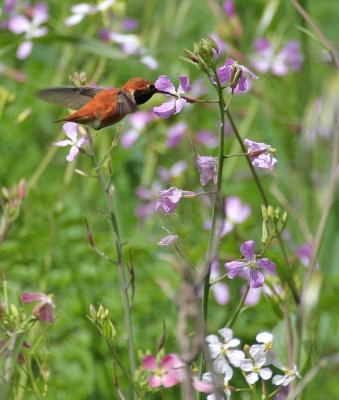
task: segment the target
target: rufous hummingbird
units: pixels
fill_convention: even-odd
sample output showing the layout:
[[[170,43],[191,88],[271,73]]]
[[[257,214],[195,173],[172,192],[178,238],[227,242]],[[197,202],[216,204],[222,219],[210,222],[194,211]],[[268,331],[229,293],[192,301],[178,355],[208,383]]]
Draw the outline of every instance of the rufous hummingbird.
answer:
[[[90,87],[59,87],[44,89],[36,92],[36,96],[46,101],[67,107],[78,111],[55,122],[68,121],[90,126],[96,130],[115,124],[120,121],[128,114],[136,111],[138,105],[145,103],[156,93],[161,93],[161,91],[157,90],[153,83],[143,78],[131,78],[124,86],[114,89],[106,89]]]

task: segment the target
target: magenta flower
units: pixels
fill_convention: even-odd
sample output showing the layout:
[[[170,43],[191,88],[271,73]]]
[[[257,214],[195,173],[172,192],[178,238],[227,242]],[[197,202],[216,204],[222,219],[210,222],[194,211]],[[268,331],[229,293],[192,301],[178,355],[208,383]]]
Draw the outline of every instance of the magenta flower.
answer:
[[[204,145],[209,148],[215,148],[218,146],[219,142],[219,138],[210,131],[204,130],[198,132],[196,138],[197,142]]]
[[[32,312],[35,316],[43,322],[50,321],[48,322],[55,323],[53,316],[53,308],[55,307],[52,300],[53,295],[46,295],[42,293],[33,294],[35,293],[24,292],[22,295],[22,299],[23,303],[30,303],[34,301],[39,301],[39,303],[33,308]]]
[[[233,80],[240,70],[240,77],[234,87],[235,91],[239,91],[242,92],[246,91],[247,87],[247,79],[245,73],[248,73],[252,79],[258,79],[258,77],[245,67],[237,63],[237,62],[230,58],[226,61],[225,65],[219,68],[217,72],[219,79],[221,85],[225,85],[228,80],[230,80],[229,84],[231,85]],[[215,78],[211,78],[212,82],[216,84]]]
[[[236,225],[243,223],[249,216],[251,212],[251,208],[248,204],[244,204],[239,197],[235,196],[231,196],[226,199],[225,204],[225,211],[226,219],[223,226],[222,230],[220,234],[220,238],[224,236],[232,231]]]
[[[191,191],[184,191],[175,187],[172,187],[167,190],[162,190],[164,191],[159,192],[158,196],[161,197],[157,202],[156,207],[156,211],[158,211],[161,207],[165,212],[167,214],[172,214],[178,206],[179,202],[182,197],[186,197],[191,198],[196,196],[196,193]]]
[[[31,14],[31,21],[26,16],[20,15],[14,15],[8,22],[8,27],[13,33],[18,34],[24,34],[25,41],[22,42],[19,46],[16,54],[18,59],[24,59],[28,57],[31,53],[33,48],[33,44],[32,39],[34,38],[41,37],[46,35],[48,30],[46,27],[40,27],[40,25],[44,23],[48,20],[49,16],[48,8],[46,4],[42,2],[38,2],[32,7]]]
[[[88,140],[83,136],[81,136],[78,140],[78,128],[79,128],[78,124],[72,122],[68,122],[63,125],[63,129],[69,139],[67,139],[57,142],[53,143],[53,145],[63,147],[70,145],[71,147],[70,151],[66,159],[68,162],[75,160],[76,157],[80,150],[85,144]]]
[[[255,47],[256,51],[251,58],[251,63],[254,68],[260,72],[264,73],[270,70],[273,75],[280,76],[286,75],[290,69],[297,71],[299,71],[301,67],[304,58],[299,49],[299,42],[295,40],[288,41],[278,54],[273,46],[266,38],[260,38],[255,43]]]
[[[168,93],[171,97],[168,102],[164,103],[160,106],[153,108],[153,112],[158,116],[164,118],[168,118],[172,113],[175,114],[179,113],[182,109],[184,104],[187,100],[181,97],[181,95],[191,90],[188,77],[179,76],[180,83],[177,91],[176,92],[175,87],[169,78],[165,75],[161,75],[155,83],[155,87],[160,91]]]
[[[164,247],[168,246],[174,243],[175,243],[178,238],[178,235],[169,235],[165,237],[161,240],[161,241],[157,243],[157,246]]]
[[[275,165],[278,161],[272,154],[277,150],[271,146],[264,143],[259,143],[252,141],[248,139],[245,139],[244,142],[245,145],[249,146],[248,151],[253,166],[269,170],[273,170]]]
[[[122,30],[120,31],[132,31],[136,30],[139,26],[139,21],[133,18],[125,18],[121,23],[120,29]]]
[[[166,143],[169,148],[178,146],[180,143],[182,139],[187,128],[187,126],[186,122],[180,122],[170,127],[167,132],[167,141]]]
[[[207,184],[210,180],[213,180],[213,184],[216,185],[217,181],[217,163],[218,159],[216,157],[208,156],[202,156],[198,155],[196,161],[198,166],[198,170],[200,174],[200,182],[203,186]]]
[[[248,279],[249,279],[251,289],[252,288],[258,288],[263,286],[264,280],[264,275],[257,269],[262,268],[269,272],[274,273],[276,265],[267,258],[263,258],[257,261],[254,252],[255,241],[251,240],[243,243],[240,250],[246,260],[242,261],[233,261],[225,264],[225,268],[227,269],[227,274],[230,279],[233,279],[235,276],[240,275]]]
[[[226,15],[231,18],[235,16],[235,10],[233,1],[229,0],[228,0],[224,2],[224,10]]]
[[[152,388],[157,388],[161,386],[167,387],[171,387],[183,381],[183,367],[184,365],[177,354],[171,353],[172,354],[165,355],[159,363],[153,355],[149,355],[144,358],[142,364],[145,369],[151,371],[152,375],[147,379]]]

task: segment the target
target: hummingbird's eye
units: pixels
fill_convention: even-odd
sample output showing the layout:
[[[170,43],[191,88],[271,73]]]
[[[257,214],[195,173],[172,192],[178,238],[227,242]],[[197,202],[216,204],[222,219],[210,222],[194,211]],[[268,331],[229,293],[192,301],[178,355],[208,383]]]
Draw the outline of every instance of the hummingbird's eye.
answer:
[[[154,90],[155,88],[156,87],[152,84],[149,84],[148,87],[150,90]]]

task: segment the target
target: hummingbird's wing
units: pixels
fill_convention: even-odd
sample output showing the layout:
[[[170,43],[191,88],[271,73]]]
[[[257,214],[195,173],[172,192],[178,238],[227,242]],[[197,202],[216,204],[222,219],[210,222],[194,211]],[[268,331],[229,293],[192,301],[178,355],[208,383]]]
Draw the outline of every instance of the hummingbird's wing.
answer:
[[[130,98],[124,89],[123,89],[118,93],[117,100],[116,113],[119,115],[124,115],[135,112],[137,108],[137,107],[136,103]]]
[[[53,88],[49,88],[38,91],[35,94],[37,97],[46,101],[53,103],[75,110],[79,110],[97,95],[97,94],[105,89],[96,88],[88,87],[57,87]]]

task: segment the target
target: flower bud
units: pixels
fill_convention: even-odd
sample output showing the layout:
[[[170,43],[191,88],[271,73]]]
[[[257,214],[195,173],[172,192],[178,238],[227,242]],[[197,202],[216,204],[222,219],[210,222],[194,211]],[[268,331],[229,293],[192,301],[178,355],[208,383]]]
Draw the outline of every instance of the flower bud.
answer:
[[[262,214],[264,221],[268,222],[269,220],[267,209],[264,205],[261,205]]]
[[[97,316],[95,308],[91,303],[90,308],[90,314],[93,321],[96,322],[97,320]]]
[[[269,217],[272,218],[275,216],[275,212],[274,208],[270,205],[269,205],[267,210],[268,214]]]
[[[202,59],[206,64],[206,65],[210,67],[214,66],[213,55],[213,51],[211,43],[207,40],[205,39],[201,39],[199,43],[199,54]]]
[[[267,222],[263,221],[262,226],[262,239],[261,237],[262,244],[266,244],[268,236],[266,223]]]
[[[232,69],[233,72],[234,70],[233,74],[231,73],[230,81],[231,81],[230,87],[231,89],[235,89],[237,87],[239,79],[240,79],[242,72],[242,70],[236,67],[233,69],[235,70]],[[231,76],[233,75],[233,77]]]
[[[209,70],[207,64],[201,59],[200,58],[198,64],[201,70],[206,73],[209,74]]]
[[[279,220],[281,215],[281,210],[278,206],[275,211],[275,216],[277,220]]]
[[[22,178],[19,183],[19,199],[22,200],[24,199],[25,195],[26,184],[26,180],[23,178]]]
[[[219,47],[215,41],[212,37],[208,36],[208,41],[209,41],[212,48],[213,49],[217,52],[219,52]]]
[[[288,215],[289,214],[285,211],[282,217],[283,226],[285,227],[287,223]]]
[[[184,50],[187,55],[193,62],[198,63],[199,63],[199,58],[192,52],[186,49],[184,49]]]

